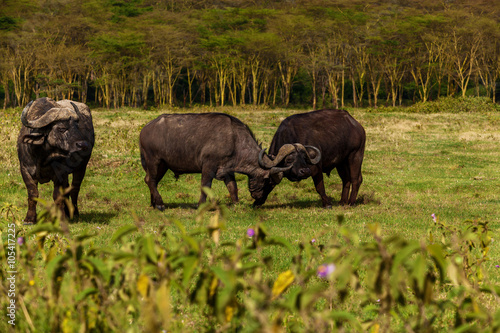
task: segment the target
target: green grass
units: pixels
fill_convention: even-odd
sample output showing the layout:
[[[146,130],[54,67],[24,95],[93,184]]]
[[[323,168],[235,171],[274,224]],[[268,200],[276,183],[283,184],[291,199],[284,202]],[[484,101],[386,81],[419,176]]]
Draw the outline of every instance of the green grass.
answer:
[[[405,239],[428,243],[429,231],[439,238],[440,234],[430,214],[436,214],[445,225],[459,226],[472,219],[488,221],[493,239],[488,254],[492,260],[483,264],[490,282],[498,283],[499,247],[497,237],[499,230],[500,186],[500,113],[495,111],[467,113],[409,113],[385,109],[380,111],[349,110],[366,129],[367,141],[363,171],[364,181],[355,207],[343,207],[336,205],[331,209],[323,209],[311,178],[296,184],[285,180],[273,191],[264,205],[258,209],[253,209],[245,175],[237,175],[240,203],[232,204],[223,182],[214,181],[213,188],[216,198],[228,207],[226,227],[221,234],[220,244],[241,242],[248,228],[262,221],[270,235],[282,237],[290,242],[295,251],[314,238],[318,244],[326,244],[337,236],[339,219],[352,233],[360,236],[360,245],[374,241],[368,225],[380,224],[382,236],[400,235]],[[149,207],[149,192],[143,180],[144,174],[139,159],[138,138],[141,127],[165,111],[140,111],[127,109],[117,111],[93,110],[96,143],[80,196],[80,218],[70,224],[71,235],[96,234],[86,246],[104,248],[109,245],[119,248],[120,244],[110,244],[111,236],[122,226],[135,224],[144,232],[128,235],[129,246],[145,235],[156,233],[162,246],[172,251],[183,242],[179,230],[171,222],[176,219],[190,232],[197,230],[201,223],[206,226],[213,213],[205,214],[202,221],[196,221],[200,186],[200,175],[182,175],[178,181],[168,172],[158,187],[168,208],[163,213]],[[15,146],[20,125],[19,109],[0,112],[0,136],[5,139],[0,151],[0,205],[13,204],[15,220],[19,222],[25,217],[27,194],[19,172]],[[301,111],[283,110],[226,109],[222,110],[236,116],[249,125],[264,147],[268,147],[276,128],[286,116]],[[284,247],[269,246],[258,250],[260,258],[272,257],[271,269],[261,271],[268,281],[275,281],[278,275],[293,267],[294,252]],[[174,300],[176,314],[190,319],[184,326],[203,327],[208,321],[196,305],[177,304]],[[335,171],[326,180],[327,193],[338,202],[341,188],[339,178]],[[374,316],[378,306],[374,304],[372,313],[359,312],[362,295],[345,305],[346,309],[361,316],[360,321]],[[448,311],[436,326],[437,330],[445,331],[453,324],[454,314]],[[52,201],[52,184],[39,185],[42,200]],[[377,267],[368,267],[360,272],[360,279],[368,279],[376,273]],[[481,302],[493,313],[498,307],[494,300],[482,297]],[[400,314],[414,316],[415,305],[410,303]],[[36,253],[33,267],[42,268],[41,252]],[[18,224],[19,235],[25,236],[32,228]],[[38,316],[44,313],[42,307],[30,306],[33,315]],[[33,290],[24,290],[26,299],[37,297]],[[232,248],[222,246],[213,251],[231,253]],[[289,292],[304,287],[299,283],[294,283]],[[449,284],[437,292],[443,298]],[[50,235],[48,242],[57,242],[58,236]],[[160,232],[165,225],[171,238]],[[140,320],[133,325],[138,331],[142,324]],[[42,279],[37,282],[41,287],[49,282]],[[5,245],[6,237],[2,224],[2,240]],[[27,239],[34,247],[35,235]],[[315,307],[326,307],[322,299]],[[398,320],[393,320],[392,325],[399,328]],[[224,262],[217,262],[217,266],[224,266]],[[293,321],[294,315],[285,317]],[[30,280],[21,274],[20,279]],[[133,265],[131,272],[138,269]],[[195,111],[215,111],[205,109]]]
[[[282,236],[292,242],[319,237],[325,226],[336,226],[338,214],[345,216],[345,225],[366,238],[368,224],[380,223],[384,235],[398,234],[411,239],[426,239],[429,230],[433,228],[432,213],[448,223],[459,224],[468,219],[481,219],[489,222],[494,235],[498,234],[500,223],[500,112],[427,114],[384,111],[349,110],[366,129],[367,140],[363,169],[364,180],[358,198],[360,204],[354,207],[342,207],[335,205],[332,209],[324,210],[310,178],[297,184],[285,180],[273,191],[262,208],[254,210],[247,186],[247,178],[242,175],[237,176],[240,199],[240,203],[233,205],[223,182],[214,181],[213,189],[220,202],[229,205],[228,229],[221,234],[221,241],[234,241],[259,221],[264,221],[270,233]],[[183,175],[176,181],[169,170],[158,188],[168,208],[164,213],[149,208],[149,192],[143,180],[144,173],[139,160],[138,137],[141,128],[149,121],[167,111],[109,110],[93,110],[96,143],[80,195],[80,219],[72,224],[71,232],[76,234],[85,231],[98,232],[95,242],[106,245],[114,230],[123,225],[134,223],[134,215],[144,221],[144,230],[154,232],[166,219],[173,218],[180,220],[188,230],[196,228],[195,215],[200,192],[200,175]],[[1,150],[0,203],[9,203],[19,208],[16,212],[18,221],[25,217],[27,194],[19,171],[15,145],[20,126],[19,109],[0,112],[0,133],[4,141]],[[223,111],[236,116],[249,125],[264,148],[268,147],[277,126],[287,116],[301,111],[283,110],[257,110],[228,108]],[[327,193],[337,202],[340,195],[340,180],[335,171],[326,180]],[[288,263],[280,260],[284,250],[277,248],[273,254],[276,273],[287,268]],[[491,263],[487,266],[493,271],[494,265],[500,263],[498,242],[494,242],[490,251]],[[51,200],[52,185],[39,185],[42,200]],[[325,238],[332,236],[327,233],[320,236]]]

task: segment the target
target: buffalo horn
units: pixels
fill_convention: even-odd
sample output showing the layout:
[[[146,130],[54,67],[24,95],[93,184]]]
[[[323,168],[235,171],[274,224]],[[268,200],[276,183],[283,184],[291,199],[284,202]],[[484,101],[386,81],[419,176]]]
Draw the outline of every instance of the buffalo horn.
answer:
[[[293,166],[293,164],[290,165],[286,167],[272,167],[270,170],[270,175],[273,175],[278,174],[282,172],[284,172],[291,169]]]
[[[75,103],[71,102],[70,102],[74,109],[76,114],[77,114],[77,118],[76,118],[77,120],[80,116],[81,115],[80,112],[79,108],[77,107]]]
[[[261,150],[259,154],[259,164],[262,168],[269,169],[275,167],[283,160],[286,156],[295,151],[295,147],[291,144],[285,144],[280,148],[276,157],[272,161],[269,157],[265,158],[264,159],[265,149]],[[290,168],[284,168],[287,170]]]
[[[66,108],[61,108],[55,107],[48,110],[47,112],[37,119],[31,121],[27,119],[27,115],[33,101],[31,101],[23,110],[21,117],[21,121],[24,126],[31,128],[41,128],[46,126],[50,124],[55,121],[66,120],[72,118],[75,120],[79,120],[79,111],[75,104],[71,103],[73,106],[74,110]]]
[[[27,119],[27,114],[33,102],[34,101],[30,101],[25,107],[22,112],[21,117],[21,121],[23,125],[27,127],[31,127]]]
[[[276,158],[273,162],[268,156],[264,157],[265,153],[265,149],[262,149],[259,154],[259,165],[264,169],[270,169],[270,174],[277,174],[277,173],[286,171],[292,168],[294,166],[292,165],[285,167],[276,167],[276,166],[279,162],[280,161],[276,162]],[[279,157],[279,152],[278,155]]]
[[[310,164],[314,165],[319,163],[321,159],[321,151],[317,148],[316,147],[307,145],[308,146],[304,146],[306,149],[307,156],[310,162]],[[308,152],[307,151],[307,149],[310,149],[314,150],[316,153],[316,157],[312,159]]]

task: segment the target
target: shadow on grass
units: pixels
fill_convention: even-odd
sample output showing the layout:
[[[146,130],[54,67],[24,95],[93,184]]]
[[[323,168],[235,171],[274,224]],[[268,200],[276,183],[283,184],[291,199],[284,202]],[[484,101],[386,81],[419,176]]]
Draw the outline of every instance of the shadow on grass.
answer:
[[[285,203],[275,203],[265,204],[259,207],[261,209],[270,209],[289,208],[302,209],[317,208],[321,208],[322,206],[321,201],[319,200],[306,200],[302,201],[298,200],[297,201],[293,201]],[[338,202],[332,205],[334,206],[338,206]]]
[[[70,223],[74,224],[76,223],[97,224],[109,224],[110,220],[118,215],[118,212],[89,212],[85,213],[81,213],[79,217],[71,220]]]
[[[264,204],[261,208],[267,209],[286,208],[304,209],[315,208],[323,208],[321,200],[297,200],[284,203],[276,203]],[[364,205],[380,205],[381,201],[375,198],[375,196],[373,192],[369,193],[364,193],[358,196],[356,201],[353,207]],[[341,207],[350,207],[345,205],[340,205],[339,201],[333,200],[331,197],[332,205],[330,208],[324,208],[329,209]]]
[[[183,203],[179,202],[179,203],[172,202],[170,203],[165,203],[165,211],[167,211],[169,209],[177,209],[196,210],[198,207],[198,203]]]
[[[169,203],[165,203],[165,211],[169,209],[179,209],[192,210],[196,210],[200,207],[199,206],[198,202],[187,203],[185,202],[171,202]],[[231,207],[239,205],[243,202],[242,201],[235,203],[230,200],[217,200],[218,205],[223,205],[227,207]]]

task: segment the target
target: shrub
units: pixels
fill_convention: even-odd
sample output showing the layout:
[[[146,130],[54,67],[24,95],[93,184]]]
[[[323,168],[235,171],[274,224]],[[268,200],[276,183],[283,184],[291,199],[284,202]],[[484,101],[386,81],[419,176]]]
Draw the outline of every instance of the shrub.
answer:
[[[453,113],[468,112],[473,113],[490,111],[500,111],[500,106],[492,102],[491,98],[483,97],[461,97],[457,98],[453,97],[443,97],[438,100],[424,103],[422,102],[417,103],[405,109],[409,112],[424,113],[437,113],[444,112]]]
[[[200,228],[189,232],[175,219],[166,223],[153,235],[142,231],[140,219],[135,225],[124,226],[115,231],[106,247],[94,247],[92,234],[70,235],[68,224],[56,205],[47,205],[39,216],[39,223],[26,233],[19,228],[16,237],[23,237],[16,245],[17,261],[16,299],[17,309],[16,331],[106,332],[247,331],[308,331],[325,332],[348,331],[372,332],[407,331],[420,332],[457,330],[491,332],[500,330],[500,313],[496,308],[500,287],[489,282],[484,268],[491,240],[488,222],[468,221],[460,228],[447,225],[433,216],[436,226],[427,240],[411,240],[396,236],[383,237],[380,225],[369,225],[371,241],[361,242],[358,235],[342,225],[343,216],[338,216],[337,237],[323,244],[316,240],[304,241],[293,247],[286,239],[270,235],[263,224],[258,222],[235,242],[220,243],[220,233],[225,231],[226,208],[216,203],[209,191],[209,200],[199,208],[198,221]],[[265,255],[263,249],[275,246],[287,247],[291,257],[289,269],[283,272],[272,272],[272,258]],[[2,269],[2,306],[4,310],[9,303],[6,269]],[[11,218],[12,206],[5,206],[2,213],[5,217],[3,223],[19,223]],[[0,330],[6,332],[14,328],[5,320],[0,323]],[[7,243],[3,241],[2,262],[6,262]],[[174,237],[170,231],[173,226],[179,230],[179,237]]]

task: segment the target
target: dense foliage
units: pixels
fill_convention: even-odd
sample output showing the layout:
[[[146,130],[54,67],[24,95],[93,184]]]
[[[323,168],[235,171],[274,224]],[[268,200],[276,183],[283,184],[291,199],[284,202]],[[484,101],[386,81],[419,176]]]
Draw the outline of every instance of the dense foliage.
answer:
[[[258,222],[235,242],[221,243],[219,234],[225,232],[226,208],[210,200],[198,210],[199,230],[187,232],[181,223],[171,220],[152,235],[141,230],[146,221],[137,220],[135,225],[126,225],[115,231],[107,246],[94,246],[92,234],[70,235],[68,226],[56,205],[48,205],[39,215],[40,223],[29,231],[18,228],[15,247],[3,242],[1,258],[6,263],[7,253],[17,252],[17,305],[16,330],[58,332],[183,332],[187,331],[292,332],[383,332],[396,331],[419,332],[447,331],[474,332],[497,332],[500,328],[500,314],[497,310],[499,287],[491,283],[485,274],[482,264],[487,261],[491,239],[488,224],[479,220],[465,222],[462,227],[454,227],[441,222],[433,215],[435,226],[425,241],[410,240],[398,236],[382,237],[380,225],[368,225],[371,240],[361,243],[358,235],[342,225],[344,216],[338,215],[337,237],[323,244],[314,239],[293,245],[285,239],[268,234],[264,225]],[[266,255],[266,247],[282,246],[288,248],[290,267],[276,276],[269,275],[273,259]],[[2,210],[4,224],[18,223],[12,216],[12,206],[5,205]],[[8,290],[9,282],[2,269],[2,295]],[[4,320],[0,324],[4,332],[14,328]],[[2,309],[8,306],[8,297],[1,297]],[[175,225],[181,232],[176,236],[170,231]]]
[[[273,105],[306,104],[313,107],[353,105],[357,106],[398,105],[448,96],[472,94],[486,96],[495,100],[495,87],[500,71],[500,5],[499,1],[469,0],[434,1],[328,0],[287,1],[283,0],[222,1],[186,0],[181,1],[121,0],[96,1],[56,0],[40,1],[4,0],[0,6],[0,94],[4,107],[25,105],[32,98],[45,95],[56,98],[69,97],[105,107],[209,104],[214,105],[233,104]]]

